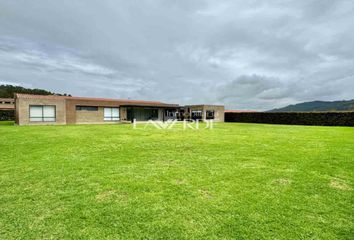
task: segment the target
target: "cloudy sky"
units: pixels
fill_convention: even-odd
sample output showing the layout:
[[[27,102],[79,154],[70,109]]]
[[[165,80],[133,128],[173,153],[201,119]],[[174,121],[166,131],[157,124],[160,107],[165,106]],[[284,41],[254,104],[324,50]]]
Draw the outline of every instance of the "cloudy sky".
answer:
[[[338,100],[354,98],[354,1],[348,0],[245,1],[229,0],[93,0],[87,1],[59,0],[0,0],[0,83],[13,84],[34,88],[42,88],[61,93],[69,93],[76,96],[86,96],[157,100],[180,104],[205,103],[225,104],[228,109],[249,109],[264,110],[304,101],[319,100]]]

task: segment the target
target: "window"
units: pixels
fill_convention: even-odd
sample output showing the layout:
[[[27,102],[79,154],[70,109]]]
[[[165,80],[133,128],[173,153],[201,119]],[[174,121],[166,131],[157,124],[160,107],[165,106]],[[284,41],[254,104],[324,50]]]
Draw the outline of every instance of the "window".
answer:
[[[214,112],[215,114],[214,110],[207,110],[206,113],[206,119],[214,119]]]
[[[202,119],[202,111],[200,110],[195,110],[191,112],[192,114],[192,119]]]
[[[196,111],[192,111],[192,116],[201,117],[202,115],[202,111],[198,110]]]
[[[106,107],[105,109],[104,107],[104,120],[107,121],[115,121],[119,120],[119,108],[110,108]]]
[[[176,113],[176,110],[166,110],[165,115],[165,116],[170,117],[175,117]]]
[[[29,109],[29,113],[30,121],[33,122],[52,122],[56,121],[56,110],[55,106],[43,106],[37,105],[35,106],[30,106]]]
[[[76,106],[76,110],[79,111],[98,111],[98,107],[96,106]]]

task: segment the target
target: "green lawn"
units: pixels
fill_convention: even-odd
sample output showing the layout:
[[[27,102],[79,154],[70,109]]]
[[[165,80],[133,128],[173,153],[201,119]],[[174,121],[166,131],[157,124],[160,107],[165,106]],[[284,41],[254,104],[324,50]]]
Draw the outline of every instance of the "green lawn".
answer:
[[[132,125],[14,126],[10,122],[0,124],[0,239],[58,238],[110,239],[354,239],[354,128],[269,125],[225,123],[216,125],[213,130],[182,130],[180,126],[171,130],[143,129],[132,129]]]

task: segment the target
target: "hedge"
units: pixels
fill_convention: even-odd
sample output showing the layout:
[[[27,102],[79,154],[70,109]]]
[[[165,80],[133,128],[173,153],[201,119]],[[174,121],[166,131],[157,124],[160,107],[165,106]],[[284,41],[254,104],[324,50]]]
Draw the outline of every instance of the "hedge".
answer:
[[[15,111],[11,110],[0,110],[0,121],[14,121],[15,119]]]
[[[225,112],[225,122],[233,122],[256,123],[279,124],[302,125],[311,125],[334,126],[354,126],[354,112],[242,112],[238,113],[232,112]]]

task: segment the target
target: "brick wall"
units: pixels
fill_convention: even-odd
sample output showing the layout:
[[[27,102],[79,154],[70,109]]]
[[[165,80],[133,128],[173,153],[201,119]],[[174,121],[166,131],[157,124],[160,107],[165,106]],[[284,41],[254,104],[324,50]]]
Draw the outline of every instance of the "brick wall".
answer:
[[[104,121],[104,107],[98,107],[98,111],[88,111],[84,110],[76,111],[76,123],[81,124],[90,123],[101,124],[119,122],[119,120],[117,121]]]
[[[17,98],[16,101],[16,123],[19,125],[39,125],[60,124],[66,124],[66,112],[65,99],[35,99]],[[56,107],[56,121],[54,122],[31,122],[29,118],[29,106],[31,105],[51,105]]]
[[[104,116],[103,112],[103,108],[106,107],[119,107],[119,104],[117,102],[109,101],[101,101],[83,100],[71,99],[67,99],[66,102],[66,114],[67,124],[84,123],[107,123],[107,121],[104,121],[103,116]],[[97,106],[99,107],[99,111],[76,111],[76,106]],[[91,117],[92,119],[89,118]]]

